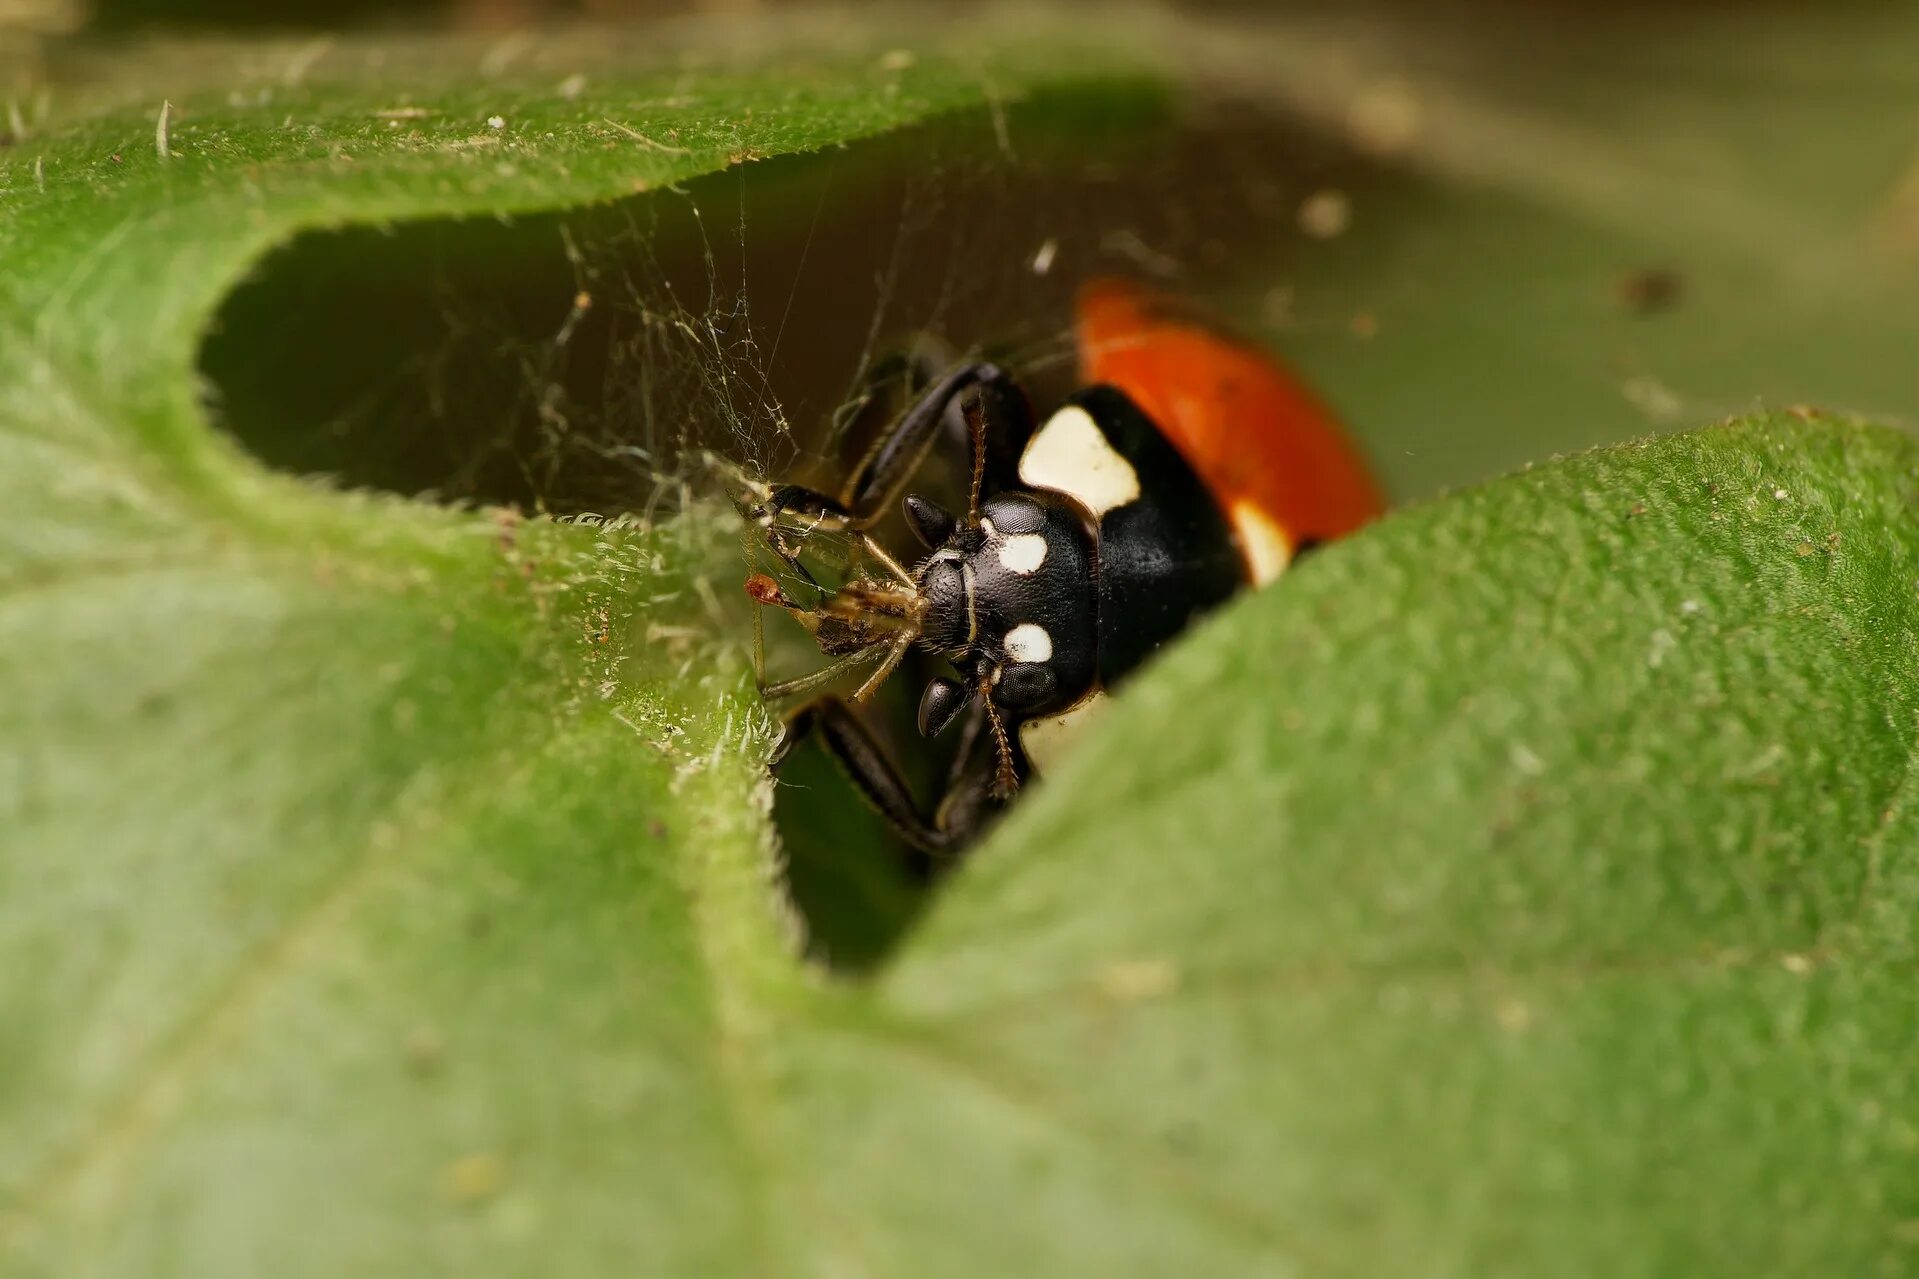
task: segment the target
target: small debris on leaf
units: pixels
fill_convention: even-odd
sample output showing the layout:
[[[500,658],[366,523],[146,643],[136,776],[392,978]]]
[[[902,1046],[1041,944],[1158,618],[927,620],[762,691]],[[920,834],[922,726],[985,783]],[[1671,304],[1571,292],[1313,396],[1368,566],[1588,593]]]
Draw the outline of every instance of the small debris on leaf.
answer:
[[[1639,315],[1651,315],[1670,309],[1680,301],[1684,291],[1684,279],[1678,272],[1669,268],[1655,267],[1633,271],[1621,279],[1618,286],[1618,296],[1623,306],[1632,313]]]
[[[1297,217],[1299,227],[1306,234],[1317,239],[1332,239],[1341,235],[1350,227],[1352,214],[1350,198],[1343,192],[1325,188],[1312,194],[1299,206]]]
[[[409,1031],[404,1044],[404,1056],[408,1069],[416,1075],[424,1077],[437,1073],[444,1060],[444,1043],[437,1031],[430,1026],[420,1025]]]
[[[1355,147],[1365,154],[1383,158],[1403,153],[1414,143],[1421,129],[1422,109],[1420,101],[1410,85],[1398,80],[1387,80],[1369,87],[1359,94],[1352,104],[1347,116],[1347,131]]]
[[[1158,959],[1116,961],[1106,966],[1098,975],[1097,983],[1100,993],[1116,1002],[1129,1003],[1166,995],[1177,987],[1179,978],[1178,968],[1169,961]]]
[[[506,1180],[505,1161],[495,1152],[480,1152],[461,1157],[447,1165],[442,1174],[442,1190],[448,1199],[461,1204],[477,1204],[493,1197],[503,1188]]]

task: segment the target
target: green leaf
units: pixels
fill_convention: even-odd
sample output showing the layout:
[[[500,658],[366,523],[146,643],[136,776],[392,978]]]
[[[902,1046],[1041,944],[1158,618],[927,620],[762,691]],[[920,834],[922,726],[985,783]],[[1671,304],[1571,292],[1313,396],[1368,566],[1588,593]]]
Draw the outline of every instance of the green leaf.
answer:
[[[705,573],[731,559],[737,533],[696,515],[661,526],[554,524],[324,489],[264,471],[206,423],[192,369],[214,307],[264,252],[309,227],[548,208],[616,198],[756,157],[834,146],[966,108],[987,114],[1038,91],[1137,80],[1137,61],[1095,55],[1065,67],[1013,39],[987,49],[957,38],[908,57],[824,38],[700,71],[691,53],[581,37],[530,50],[516,74],[481,70],[481,47],[332,44],[262,54],[251,76],[217,53],[114,86],[139,104],[53,125],[0,154],[0,242],[10,246],[0,300],[0,861],[0,1268],[11,1274],[129,1273],[579,1273],[639,1257],[670,1274],[747,1270],[772,1244],[764,1187],[780,1181],[753,1098],[767,1090],[779,1027],[814,995],[771,871],[765,715],[750,698],[734,616],[708,616]]]
[[[90,79],[0,162],[0,963],[0,1271],[19,1275],[947,1273],[1853,1273],[1910,1268],[1919,1108],[1907,1076],[1914,653],[1916,456],[1906,437],[1840,420],[1765,419],[1564,462],[1395,517],[1229,611],[1128,690],[1105,737],[1027,798],[869,984],[840,983],[803,961],[766,815],[766,717],[749,695],[735,617],[704,602],[735,582],[734,530],[697,512],[665,523],[559,524],[323,488],[267,471],[206,423],[193,361],[221,301],[269,250],[312,228],[538,213],[1044,96],[1091,116],[1173,58],[1258,95],[1343,130],[1384,79],[1411,83],[1433,132],[1353,182],[1354,231],[1312,252],[1293,235],[1228,274],[1245,315],[1288,281],[1307,311],[1278,327],[1335,392],[1409,492],[1629,429],[1605,335],[1724,379],[1711,395],[1889,397],[1912,320],[1877,241],[1833,238],[1902,137],[1883,131],[1796,215],[1722,237],[1718,215],[1764,184],[1743,169],[1695,177],[1707,212],[1672,212],[1659,193],[1703,135],[1734,156],[1778,153],[1740,114],[1770,99],[1764,84],[1712,118],[1675,88],[1641,123],[1661,163],[1594,162],[1611,99],[1562,76],[1556,114],[1501,100],[1534,73],[1495,42],[1381,44],[1376,28],[1114,25],[1088,50],[1084,22],[835,32],[792,26],[730,48],[715,31],[505,46],[357,41],[175,54]],[[1659,341],[1601,285],[1684,248],[1686,342]],[[1821,87],[1896,118],[1897,70],[1772,48],[1767,69],[1857,67]],[[1825,245],[1804,279],[1759,307],[1732,287],[1784,245]],[[906,913],[875,877],[815,884]],[[1861,22],[1822,48],[1892,48],[1886,28]],[[1748,316],[1765,342],[1713,338],[1726,316]],[[1515,248],[1495,272],[1468,269],[1488,242]],[[1555,339],[1568,296],[1592,307]]]
[[[1027,799],[914,937],[880,989],[875,1034],[943,1078],[949,1101],[914,1094],[917,1111],[946,1114],[966,1099],[1003,1123],[976,1116],[935,1160],[998,1184],[1030,1170],[1056,1193],[1097,1184],[1114,1246],[1166,1246],[1165,1268],[1254,1270],[1262,1259],[1335,1274],[1874,1273],[1908,1268],[1919,1192],[1910,1167],[1919,1126],[1909,1049],[1919,1022],[1907,990],[1919,893],[1910,766],[1919,730],[1919,449],[1906,437],[1848,422],[1769,418],[1590,455],[1403,514],[1301,566],[1291,579],[1210,624],[1121,700],[1109,732]],[[1064,1247],[1037,1270],[1071,1269]]]

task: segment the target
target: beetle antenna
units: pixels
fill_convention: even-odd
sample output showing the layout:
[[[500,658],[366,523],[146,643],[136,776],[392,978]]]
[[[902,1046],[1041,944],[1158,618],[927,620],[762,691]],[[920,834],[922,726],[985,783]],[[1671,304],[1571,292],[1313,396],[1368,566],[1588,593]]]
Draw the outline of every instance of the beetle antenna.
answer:
[[[980,518],[982,492],[987,454],[984,396],[976,394],[965,405],[963,411],[972,450],[972,470],[968,509],[969,521],[977,525]]]
[[[1009,797],[1020,785],[1014,762],[1010,740],[1003,720],[991,698],[991,686],[986,676],[982,675],[979,680],[978,691],[995,743],[997,760],[994,783],[995,795],[1002,799]]]

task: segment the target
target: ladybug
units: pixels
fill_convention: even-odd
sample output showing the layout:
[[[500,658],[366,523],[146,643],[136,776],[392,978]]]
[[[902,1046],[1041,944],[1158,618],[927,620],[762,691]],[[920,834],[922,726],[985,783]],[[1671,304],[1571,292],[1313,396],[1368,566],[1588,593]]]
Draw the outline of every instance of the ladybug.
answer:
[[[1271,582],[1303,550],[1363,525],[1383,510],[1382,495],[1362,459],[1319,401],[1267,355],[1185,314],[1176,301],[1128,281],[1100,278],[1081,289],[1075,312],[1081,387],[1040,422],[1018,382],[994,363],[967,363],[943,373],[866,454],[837,496],[793,485],[763,489],[747,509],[781,559],[799,572],[803,537],[820,529],[845,534],[859,563],[817,607],[797,604],[766,574],[748,578],[749,596],[790,612],[837,661],[810,676],[761,688],[779,700],[823,689],[864,663],[873,667],[850,700],[865,701],[915,645],[950,660],[957,676],[933,677],[918,702],[917,729],[929,739],[961,722],[959,747],[937,810],[925,815],[879,744],[841,698],[821,697],[791,714],[781,754],[802,734],[817,731],[866,798],[914,847],[937,858],[957,852],[1027,779],[1044,774],[1100,711],[1112,689],[1191,622],[1245,588]],[[966,441],[972,485],[964,513],[904,489],[942,435]],[[904,493],[905,517],[926,554],[909,568],[878,544],[870,531]]]

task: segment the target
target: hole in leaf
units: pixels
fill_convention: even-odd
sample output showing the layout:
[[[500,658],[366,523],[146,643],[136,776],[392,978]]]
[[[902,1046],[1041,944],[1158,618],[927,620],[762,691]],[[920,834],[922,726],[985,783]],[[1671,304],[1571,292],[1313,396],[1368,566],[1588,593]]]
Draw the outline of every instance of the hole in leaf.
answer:
[[[1144,277],[1201,297],[1234,294],[1243,317],[1249,281],[1284,281],[1286,260],[1322,245],[1299,226],[1298,209],[1314,192],[1359,190],[1370,172],[1329,141],[1238,103],[1174,111],[1153,91],[1124,86],[1037,99],[1003,117],[971,114],[825,153],[765,160],[599,208],[502,220],[453,220],[308,234],[269,259],[224,305],[200,359],[217,419],[267,465],[340,484],[459,504],[495,504],[548,513],[651,511],[676,498],[695,450],[712,449],[771,479],[826,483],[861,445],[836,433],[863,373],[881,355],[929,333],[956,353],[985,349],[1023,373],[1041,405],[1072,386],[1071,296],[1081,280],[1106,271]],[[815,745],[790,756],[775,800],[791,892],[817,955],[849,970],[877,963],[924,907],[930,883]],[[876,709],[929,810],[944,762],[911,729],[921,672],[897,676]],[[902,528],[889,530],[891,545],[912,545]]]

